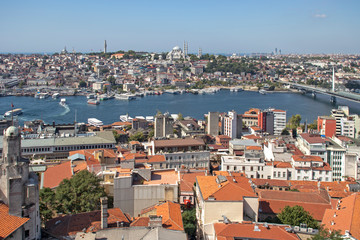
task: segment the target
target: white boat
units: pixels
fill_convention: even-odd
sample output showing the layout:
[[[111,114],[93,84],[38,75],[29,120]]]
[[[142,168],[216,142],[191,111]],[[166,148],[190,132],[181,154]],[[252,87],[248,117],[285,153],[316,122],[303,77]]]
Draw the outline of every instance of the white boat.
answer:
[[[38,96],[39,94],[39,99],[45,99],[49,97],[48,93],[39,93]]]
[[[95,99],[96,97],[96,95],[91,93],[92,94],[88,94],[87,97],[87,99]]]
[[[57,99],[60,95],[59,93],[54,93],[52,96],[53,99]]]
[[[88,118],[88,124],[94,126],[99,127],[103,126],[103,122],[95,118]]]
[[[62,98],[59,103],[61,106],[66,107],[67,106],[66,101],[66,99],[64,98]]]
[[[20,115],[22,114],[22,109],[20,108],[16,108],[18,109],[15,109],[5,112],[4,117],[8,117]]]
[[[260,92],[259,93],[263,95],[264,95],[268,92],[266,90],[262,89],[258,91]]]
[[[132,100],[136,98],[134,95],[130,94],[115,94],[115,99],[122,100]]]
[[[100,104],[100,101],[96,99],[89,99],[87,102],[87,103],[92,105],[96,105]]]

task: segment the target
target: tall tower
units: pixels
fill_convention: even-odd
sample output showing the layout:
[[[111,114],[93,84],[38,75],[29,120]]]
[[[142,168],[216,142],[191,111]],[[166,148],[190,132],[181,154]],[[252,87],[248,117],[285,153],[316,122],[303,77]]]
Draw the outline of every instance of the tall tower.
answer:
[[[40,229],[41,225],[39,213],[39,192],[37,175],[34,173],[29,173],[29,163],[28,159],[23,159],[21,156],[21,137],[19,129],[13,126],[11,126],[4,131],[2,159],[0,161],[0,200],[4,202],[9,208],[9,215],[21,217],[31,218],[24,226],[24,233],[25,239],[41,239],[41,234]]]
[[[332,92],[335,92],[335,77],[334,68],[333,66],[332,80]]]
[[[207,133],[213,136],[217,136],[219,133],[219,113],[217,112],[208,112],[207,121]]]
[[[203,49],[199,48],[198,53],[198,58],[200,59],[202,56],[202,50]]]
[[[104,41],[104,52],[106,55],[107,51],[107,43],[105,39]]]
[[[155,122],[154,129],[154,137],[157,138],[163,138],[173,134],[173,122],[169,115],[165,113],[164,115],[162,114],[157,114],[155,117],[155,119],[154,124]]]

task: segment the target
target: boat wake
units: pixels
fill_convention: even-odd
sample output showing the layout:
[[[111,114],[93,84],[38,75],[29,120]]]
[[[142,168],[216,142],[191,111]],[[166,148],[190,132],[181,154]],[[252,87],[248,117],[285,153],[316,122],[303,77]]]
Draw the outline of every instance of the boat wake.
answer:
[[[65,104],[63,107],[64,107],[65,111],[63,111],[59,116],[67,115],[66,114],[71,111],[70,110],[69,106]]]

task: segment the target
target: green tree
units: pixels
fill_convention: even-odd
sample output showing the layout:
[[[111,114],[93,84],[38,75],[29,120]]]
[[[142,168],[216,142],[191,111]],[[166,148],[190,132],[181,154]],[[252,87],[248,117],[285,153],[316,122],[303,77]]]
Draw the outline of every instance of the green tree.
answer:
[[[182,214],[182,216],[184,227],[185,232],[186,232],[190,239],[194,239],[195,238],[196,228],[196,212],[194,207],[193,209],[189,210],[184,210]]]
[[[184,120],[184,118],[182,114],[183,113],[178,113],[178,120]]]
[[[309,212],[305,211],[303,207],[297,205],[293,207],[287,206],[278,214],[278,217],[283,224],[288,224],[292,226],[298,226],[302,223],[307,225],[307,227],[316,228],[318,228],[318,222],[311,216]]]
[[[43,223],[44,223],[52,218],[53,214],[55,211],[55,193],[49,188],[44,188],[40,190],[39,195],[39,206],[41,219]]]
[[[317,128],[317,122],[315,119],[314,122],[310,124],[308,124],[308,128],[311,129],[312,129],[316,130]]]
[[[100,184],[101,179],[86,170],[83,170],[74,175],[69,179],[64,179],[56,189],[55,197],[58,203],[59,204],[57,208],[58,212],[69,214],[92,211],[100,209],[100,197],[106,196],[104,189]]]
[[[79,83],[79,87],[82,88],[88,87],[87,86],[87,85],[85,81],[80,81]]]
[[[290,127],[293,129],[295,129],[300,126],[301,119],[301,115],[299,114],[295,114],[297,115],[292,115],[292,116],[289,122],[290,122]]]
[[[145,137],[143,133],[142,132],[138,132],[136,133],[131,136],[130,135],[129,141],[138,141],[140,142],[145,141]]]
[[[285,129],[282,130],[281,135],[290,135],[289,131],[285,128]]]

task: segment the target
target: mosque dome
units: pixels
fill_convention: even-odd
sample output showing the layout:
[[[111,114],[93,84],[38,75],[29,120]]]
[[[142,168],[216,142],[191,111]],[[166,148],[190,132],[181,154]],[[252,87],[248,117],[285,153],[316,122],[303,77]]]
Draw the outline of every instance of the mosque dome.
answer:
[[[172,49],[175,51],[181,50],[180,49],[180,47],[178,46],[176,46]]]
[[[17,136],[19,135],[19,131],[18,128],[14,127],[15,126],[10,126],[10,127],[6,129],[5,134],[5,136],[9,137],[12,136]]]

